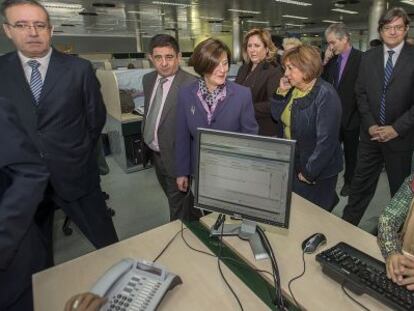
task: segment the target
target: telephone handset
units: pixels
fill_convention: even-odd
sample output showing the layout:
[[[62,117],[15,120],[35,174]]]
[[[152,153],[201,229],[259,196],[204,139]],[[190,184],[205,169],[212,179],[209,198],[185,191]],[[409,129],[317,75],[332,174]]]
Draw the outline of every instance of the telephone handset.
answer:
[[[128,258],[126,258],[113,265],[95,284],[90,291],[95,294],[107,298],[107,302],[101,307],[101,311],[113,310],[134,311],[142,310],[149,311],[156,309],[168,290],[172,289],[177,285],[182,284],[181,278],[155,263],[144,261],[139,261]]]

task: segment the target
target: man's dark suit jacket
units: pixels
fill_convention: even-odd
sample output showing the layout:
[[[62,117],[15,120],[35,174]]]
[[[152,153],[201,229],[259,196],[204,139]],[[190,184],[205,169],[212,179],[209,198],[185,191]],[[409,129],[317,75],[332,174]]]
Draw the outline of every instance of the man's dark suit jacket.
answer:
[[[31,275],[46,267],[46,247],[38,227],[34,222],[34,217],[38,204],[42,200],[48,177],[47,170],[40,158],[38,153],[21,126],[13,106],[3,98],[0,98],[0,143],[1,147],[0,158],[0,310],[4,310],[18,299],[31,285]]]
[[[180,69],[179,69],[176,74],[173,81],[166,98],[160,120],[158,131],[158,141],[163,163],[170,177],[175,177],[175,160],[176,116],[177,97],[179,88],[192,82],[195,81],[196,77]],[[144,114],[143,129],[145,125],[145,117],[147,114],[153,90],[158,73],[155,71],[147,74],[143,77],[143,89],[145,98],[144,107]],[[148,162],[150,150],[144,143],[145,162]]]
[[[96,78],[91,65],[88,61],[53,50],[40,97],[38,106],[36,105],[17,53],[13,52],[0,57],[0,94],[8,99],[16,106],[18,114],[22,123],[46,165],[50,174],[50,182],[44,203],[38,213],[37,222],[41,224],[44,235],[48,238],[49,248],[51,252],[51,227],[53,216],[53,208],[58,205],[77,224],[88,239],[97,247],[102,247],[117,241],[116,233],[111,219],[106,212],[106,206],[100,190],[97,157],[95,150],[96,144],[106,118],[106,113],[100,90],[100,86]]]
[[[9,99],[16,107],[23,125],[26,129],[48,167],[50,174],[50,181],[55,193],[62,199],[66,201],[74,201],[88,194],[99,185],[99,179],[96,156],[94,152],[95,145],[106,120],[106,113],[101,94],[99,84],[95,76],[91,65],[88,61],[53,50],[41,94],[39,105],[37,107],[25,77],[18,54],[13,52],[0,57],[0,94]]]
[[[355,85],[358,75],[362,52],[353,48],[352,48],[348,59],[343,71],[339,85],[336,89],[341,100],[342,108],[342,128],[345,130],[355,130],[359,128],[360,124],[360,119],[355,91]],[[326,64],[323,73],[322,78],[333,85],[336,75],[338,56],[335,56]]]
[[[386,96],[386,125],[390,125],[396,130],[399,136],[383,144],[391,151],[406,151],[414,149],[414,134],[413,136],[414,125],[414,48],[405,43],[395,65],[390,79]],[[372,49],[364,53],[361,60],[359,74],[356,85],[356,91],[358,104],[362,122],[361,140],[371,140],[368,131],[369,127],[380,124],[379,119],[380,103],[383,90],[384,72],[384,61],[383,46]]]
[[[252,63],[247,63],[240,67],[235,82],[242,85],[250,88],[251,90],[256,119],[259,126],[259,135],[274,136],[282,136],[283,134],[281,124],[278,124],[272,119],[270,105],[270,100],[279,85],[280,79],[283,75],[281,67],[272,63],[264,61],[257,65],[257,66],[251,73]]]

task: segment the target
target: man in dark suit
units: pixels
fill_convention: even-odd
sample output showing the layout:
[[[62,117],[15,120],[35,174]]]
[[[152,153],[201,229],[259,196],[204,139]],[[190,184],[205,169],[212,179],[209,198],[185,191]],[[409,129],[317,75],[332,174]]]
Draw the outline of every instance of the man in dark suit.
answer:
[[[159,182],[168,199],[170,212],[170,220],[183,219],[191,218],[190,213],[193,209],[191,205],[192,200],[177,188],[175,174],[175,139],[177,94],[180,87],[194,81],[195,77],[183,71],[179,67],[181,56],[177,42],[172,36],[161,34],[153,37],[150,42],[150,52],[149,57],[156,70],[143,76],[143,87],[145,98],[143,131],[144,135],[145,149],[146,158],[150,159],[155,168],[156,174]]]
[[[38,227],[33,219],[38,206],[43,197],[44,190],[47,184],[48,176],[47,170],[40,158],[39,154],[21,126],[16,113],[12,104],[0,96],[0,143],[1,147],[0,158],[0,286],[0,309],[9,311],[32,310],[31,275],[46,267],[46,246]]]
[[[378,29],[384,45],[367,51],[362,57],[356,88],[357,98],[361,119],[360,143],[358,150],[358,161],[351,188],[348,204],[344,210],[343,218],[354,225],[358,224],[375,192],[380,173],[384,164],[387,173],[391,195],[394,195],[404,180],[411,173],[411,160],[414,143],[414,93],[413,89],[414,81],[414,48],[404,43],[410,22],[405,11],[400,8],[393,8],[380,17]]]
[[[54,209],[59,207],[74,221],[95,247],[103,247],[117,241],[117,236],[100,188],[95,150],[95,146],[105,121],[106,115],[97,79],[89,62],[59,52],[50,47],[52,29],[47,10],[34,0],[6,0],[2,5],[2,13],[5,19],[3,27],[6,34],[13,42],[18,50],[0,57],[0,94],[8,99],[15,105],[21,121],[47,167],[50,174],[50,181],[36,218],[50,244],[48,249],[52,252],[52,229]]]
[[[344,185],[339,193],[343,196],[348,196],[357,161],[357,153],[359,140],[360,120],[355,91],[355,84],[358,74],[362,52],[352,47],[350,35],[345,25],[341,23],[330,25],[325,32],[326,40],[328,44],[328,48],[325,54],[323,78],[334,86],[341,100],[342,108],[342,116],[340,132],[340,138],[343,143],[345,162]]]

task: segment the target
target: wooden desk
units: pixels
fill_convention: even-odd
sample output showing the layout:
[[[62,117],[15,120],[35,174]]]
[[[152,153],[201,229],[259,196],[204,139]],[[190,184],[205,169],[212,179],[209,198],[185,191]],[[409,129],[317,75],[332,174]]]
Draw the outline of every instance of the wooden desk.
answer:
[[[288,288],[288,281],[303,271],[301,242],[314,233],[321,232],[327,237],[327,245],[318,249],[315,254],[305,255],[306,267],[306,272],[303,277],[293,282],[292,287],[295,297],[304,309],[321,311],[326,310],[332,311],[347,310],[362,310],[344,294],[339,284],[324,274],[320,265],[315,259],[315,255],[321,251],[343,241],[381,260],[382,258],[374,236],[356,227],[329,213],[297,195],[293,194],[292,198],[290,222],[289,229],[283,229],[265,225],[263,227],[274,250],[280,272],[283,294],[291,300]],[[255,261],[248,242],[243,241],[236,237],[227,237],[223,239],[227,245],[254,268],[271,271],[271,266],[269,260]],[[352,293],[350,294],[371,310],[390,310],[380,302],[367,295],[358,296]],[[209,227],[215,222],[218,214],[211,214],[201,219],[203,224]],[[263,274],[264,278],[273,284],[271,276]]]
[[[96,251],[34,275],[33,279],[34,305],[36,311],[57,311],[62,310],[65,303],[72,295],[83,292],[88,291],[94,283],[112,264],[125,257],[150,260],[152,261],[181,227],[181,222],[175,221],[105,248]],[[217,259],[191,250],[185,245],[179,234],[174,241],[160,258],[159,263],[165,266],[170,271],[180,276],[184,283],[166,294],[158,310],[239,310],[239,306],[221,277],[217,267]],[[269,308],[252,292],[228,269],[222,264],[223,271],[227,279],[241,300],[245,310],[268,310]],[[188,230],[184,230],[184,236],[192,247],[209,252],[201,241]]]

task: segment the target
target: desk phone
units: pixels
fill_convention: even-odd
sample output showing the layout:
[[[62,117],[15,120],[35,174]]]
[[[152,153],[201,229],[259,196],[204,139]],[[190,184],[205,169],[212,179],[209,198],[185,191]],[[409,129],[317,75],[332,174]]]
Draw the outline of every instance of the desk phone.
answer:
[[[180,277],[168,271],[161,266],[151,262],[134,260],[127,258],[120,261],[111,267],[95,284],[90,291],[95,294],[107,298],[107,302],[101,307],[101,311],[117,310],[118,311],[147,311],[156,310],[162,299],[169,290],[182,283],[182,281]]]

